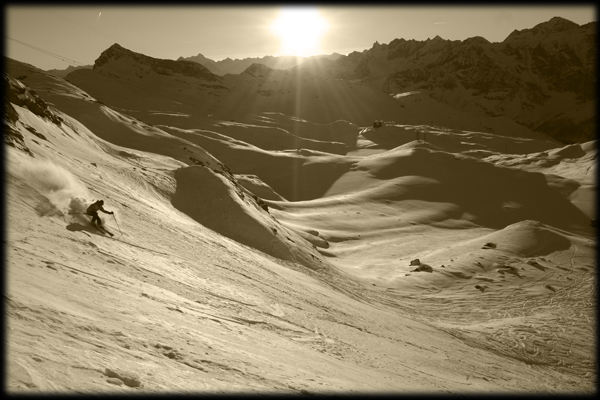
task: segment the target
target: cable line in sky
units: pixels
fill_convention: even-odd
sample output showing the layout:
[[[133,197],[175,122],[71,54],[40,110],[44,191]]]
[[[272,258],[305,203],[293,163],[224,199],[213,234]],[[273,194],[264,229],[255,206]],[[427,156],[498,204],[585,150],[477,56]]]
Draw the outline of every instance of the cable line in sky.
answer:
[[[5,37],[16,42],[22,45],[43,53],[50,56],[61,60],[70,63],[77,64],[80,66],[85,66],[86,64],[76,61],[60,55],[51,52],[40,48],[21,41],[7,36]]]
[[[56,58],[69,63],[77,64],[80,66],[87,66],[82,63],[59,55],[29,44],[13,38],[6,36],[5,37],[18,43],[31,48],[35,50]],[[155,92],[161,92],[168,96],[172,95],[163,89],[139,82],[128,81],[120,80],[121,84],[133,86],[144,89],[152,93]],[[115,79],[115,77],[109,75],[105,75],[100,72],[102,75],[111,79]]]

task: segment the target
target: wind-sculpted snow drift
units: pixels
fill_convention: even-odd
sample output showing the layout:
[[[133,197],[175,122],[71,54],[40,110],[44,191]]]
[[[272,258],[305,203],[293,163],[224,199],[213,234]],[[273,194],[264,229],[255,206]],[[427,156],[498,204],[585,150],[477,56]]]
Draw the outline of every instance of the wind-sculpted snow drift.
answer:
[[[203,225],[227,237],[281,259],[298,262],[313,269],[319,269],[324,266],[318,254],[307,242],[285,227],[280,224],[256,203],[251,194],[247,192],[227,178],[225,174],[216,172],[208,168],[199,166],[194,166],[179,169],[173,173],[177,183],[177,188],[172,197],[172,205]]]
[[[328,88],[303,76],[286,96],[314,107],[283,114],[271,105],[286,99],[254,94],[261,81],[254,77],[238,97],[221,98],[214,88],[190,84],[195,78],[136,71],[124,56],[101,67],[117,75],[124,69],[144,83],[144,91],[121,76],[75,71],[96,93],[86,93],[61,79],[15,61],[6,62],[11,75],[34,90],[64,122],[59,125],[14,102],[10,124],[24,143],[7,149],[7,316],[10,327],[7,388],[12,391],[187,392],[324,393],[342,392],[593,392],[595,381],[594,335],[595,296],[595,142],[566,147],[550,139],[512,129],[488,130],[486,121],[452,111],[416,94],[395,100],[383,93],[369,95],[359,82],[332,82],[342,95],[324,98]],[[89,197],[86,187],[106,200],[108,210],[118,210],[122,222],[106,220],[116,237],[110,239],[74,216],[63,218],[62,212],[82,212]],[[302,138],[344,143],[350,151],[343,155],[301,148],[266,150],[245,142],[268,143],[270,133],[284,131]],[[211,96],[237,110],[230,118],[220,117]],[[34,200],[53,209],[43,218],[31,208]],[[386,126],[370,128],[373,119],[385,118]],[[322,121],[331,113],[350,122]],[[465,117],[472,129],[451,123]],[[396,114],[388,121],[381,104]],[[226,76],[232,86],[245,83]],[[284,147],[293,141],[276,139]]]

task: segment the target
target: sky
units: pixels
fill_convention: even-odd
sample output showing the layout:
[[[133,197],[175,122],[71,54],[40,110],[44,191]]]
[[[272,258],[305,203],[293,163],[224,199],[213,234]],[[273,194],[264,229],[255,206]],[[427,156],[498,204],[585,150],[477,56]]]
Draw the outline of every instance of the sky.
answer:
[[[395,39],[424,40],[437,36],[450,40],[464,40],[470,37],[481,36],[492,42],[501,42],[514,30],[529,29],[556,16],[561,17],[581,25],[597,20],[596,7],[592,5],[478,6],[403,6],[307,6],[297,7],[271,5],[259,6],[120,6],[95,4],[91,6],[23,5],[5,5],[5,55],[13,59],[31,64],[42,69],[65,69],[70,65],[92,65],[102,52],[115,43],[135,52],[162,59],[175,59],[201,54],[216,61],[227,58],[238,59],[289,54],[303,56],[337,53],[346,54],[371,48],[375,42],[388,43]]]

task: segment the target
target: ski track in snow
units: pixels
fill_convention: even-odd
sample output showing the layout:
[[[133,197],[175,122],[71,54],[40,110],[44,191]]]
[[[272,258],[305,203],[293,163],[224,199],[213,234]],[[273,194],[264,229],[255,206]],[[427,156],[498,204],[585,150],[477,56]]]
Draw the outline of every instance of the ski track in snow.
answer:
[[[595,142],[565,146],[535,136],[505,135],[388,121],[382,128],[361,127],[345,120],[329,124],[275,112],[253,113],[228,121],[203,121],[195,129],[189,109],[162,111],[149,99],[145,113],[141,103],[129,110],[98,104],[66,84],[13,61],[8,72],[25,79],[65,122],[59,126],[15,105],[20,120],[15,125],[44,172],[54,184],[41,184],[26,173],[31,157],[13,148],[7,147],[7,390],[13,393],[295,393],[306,394],[410,392],[419,393],[526,393],[591,392],[594,386],[595,230],[589,223],[595,216]],[[88,217],[66,214],[63,200],[80,196],[83,187],[89,200],[101,198],[116,217],[101,215],[114,237],[105,236],[89,225]],[[43,133],[47,141],[33,135],[28,127]]]

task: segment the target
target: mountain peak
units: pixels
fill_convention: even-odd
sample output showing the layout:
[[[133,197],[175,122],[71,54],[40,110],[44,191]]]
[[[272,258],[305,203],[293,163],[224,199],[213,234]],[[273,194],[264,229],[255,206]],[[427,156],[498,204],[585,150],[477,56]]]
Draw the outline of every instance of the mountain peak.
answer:
[[[569,20],[565,19],[561,17],[553,17],[547,22],[536,25],[534,28],[542,26],[546,26],[554,31],[561,31],[568,30],[574,28],[579,27],[579,25]]]
[[[252,63],[251,65],[242,72],[242,74],[246,74],[251,76],[254,77],[264,77],[271,73],[273,70],[270,68],[262,64],[258,63]]]
[[[162,75],[180,74],[185,76],[212,81],[220,80],[205,67],[198,63],[190,61],[179,61],[164,59],[158,59],[134,52],[123,47],[116,43],[100,54],[99,58],[95,61],[93,69],[105,68],[111,64],[118,60],[124,61],[133,65],[144,65],[148,66],[155,72]]]
[[[117,43],[114,43],[114,44],[110,46],[108,50],[113,49],[119,49],[128,50],[126,49]]]
[[[560,17],[554,17],[547,21],[539,24],[533,27],[531,30],[535,34],[541,33],[542,34],[547,34],[557,32],[562,32],[570,30],[579,27],[579,25],[573,22]]]
[[[112,53],[117,54],[131,52],[131,51],[125,48],[117,43],[115,43],[112,45],[106,50],[104,51],[110,54]]]
[[[476,36],[465,39],[464,42],[466,44],[470,44],[474,43],[484,45],[490,44],[490,42],[486,39],[480,36]]]
[[[100,56],[94,63],[94,69],[102,66],[107,63],[111,60],[117,60],[121,58],[129,53],[133,53],[121,46],[116,42],[103,52],[102,52]]]
[[[201,64],[205,66],[210,63],[216,62],[206,57],[200,53],[197,54],[199,55],[189,57],[185,57],[181,56],[176,60],[179,61],[192,61]]]
[[[547,21],[539,24],[530,29],[514,30],[504,41],[512,40],[518,37],[525,35],[546,35],[552,33],[562,32],[570,30],[579,27],[579,25],[573,22],[563,18],[559,17],[554,17]]]

